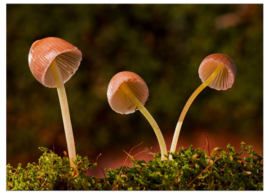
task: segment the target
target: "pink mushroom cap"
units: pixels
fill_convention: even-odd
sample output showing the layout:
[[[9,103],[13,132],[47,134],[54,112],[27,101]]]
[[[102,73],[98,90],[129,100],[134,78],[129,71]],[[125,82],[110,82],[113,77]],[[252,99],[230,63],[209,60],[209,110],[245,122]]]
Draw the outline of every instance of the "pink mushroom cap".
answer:
[[[77,70],[80,64],[82,57],[82,53],[78,48],[64,40],[59,38],[52,37],[48,37],[40,40],[35,41],[32,45],[29,52],[28,59],[30,69],[35,78],[42,84],[47,87],[54,88],[56,87],[54,79],[51,71],[49,67],[54,59],[55,60],[60,70],[62,77],[64,83],[68,81],[71,77]]]
[[[226,90],[229,88],[231,88],[235,80],[236,74],[237,72],[236,67],[233,61],[228,55],[219,53],[215,53],[208,56],[202,61],[199,67],[199,76],[202,82],[205,82],[210,75],[215,71],[216,67],[220,64],[224,66],[224,67],[220,72],[208,86],[211,88],[218,90]]]
[[[144,80],[138,75],[132,72],[127,71],[123,71],[116,74],[111,80],[108,86],[107,93],[108,100],[109,104],[114,111],[121,114],[129,114],[135,112],[136,108],[136,107],[133,103],[120,87],[122,83],[126,82],[133,93],[143,105],[144,105],[147,100],[149,95],[149,91],[147,86]]]

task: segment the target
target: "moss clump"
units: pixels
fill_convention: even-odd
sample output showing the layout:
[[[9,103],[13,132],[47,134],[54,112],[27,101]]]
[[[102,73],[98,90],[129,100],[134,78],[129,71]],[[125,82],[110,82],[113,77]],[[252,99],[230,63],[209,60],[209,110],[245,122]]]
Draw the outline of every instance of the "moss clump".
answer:
[[[160,161],[160,154],[156,154],[153,159],[147,163],[143,160],[137,160],[130,156],[130,158],[133,163],[133,167],[122,166],[114,170],[107,170],[106,178],[98,178],[91,176],[86,176],[85,172],[96,164],[89,161],[86,157],[84,158],[77,156],[76,164],[78,165],[79,174],[76,178],[72,176],[72,169],[69,165],[69,160],[66,156],[62,158],[46,148],[39,148],[43,153],[39,160],[38,164],[34,163],[27,165],[26,169],[22,169],[20,163],[16,169],[8,164],[6,168],[7,172],[6,181],[6,189],[9,190],[263,190],[263,167],[262,162],[263,156],[259,155],[249,146],[242,142],[241,147],[245,152],[236,153],[234,147],[227,146],[228,152],[218,148],[209,156],[205,150],[199,148],[194,150],[191,146],[185,149],[180,148],[179,151],[173,154],[174,161]],[[249,157],[240,158],[244,153],[248,153]]]

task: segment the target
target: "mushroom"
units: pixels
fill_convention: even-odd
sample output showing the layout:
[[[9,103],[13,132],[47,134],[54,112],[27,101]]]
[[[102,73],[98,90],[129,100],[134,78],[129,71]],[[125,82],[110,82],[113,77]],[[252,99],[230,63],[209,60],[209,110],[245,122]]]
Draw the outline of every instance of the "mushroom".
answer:
[[[80,64],[82,58],[82,54],[80,50],[76,47],[64,40],[59,38],[52,37],[48,37],[40,40],[35,41],[31,46],[28,58],[29,66],[32,73],[37,80],[42,84],[47,87],[52,88],[57,88],[60,104],[64,126],[67,144],[68,151],[70,162],[70,166],[74,168],[76,174],[77,168],[76,164],[72,161],[76,160],[76,153],[74,140],[71,122],[70,117],[68,103],[64,83],[68,81],[78,68]]]
[[[144,80],[138,75],[132,72],[127,71],[123,71],[116,74],[111,80],[108,86],[107,93],[108,100],[109,104],[114,111],[121,114],[129,114],[135,112],[136,108],[138,108],[148,121],[152,127],[157,137],[161,152],[161,159],[164,160],[168,159],[164,156],[167,154],[167,150],[166,146],[165,141],[158,125],[154,119],[148,111],[144,106],[144,105],[147,100],[149,95],[149,91],[147,86]]]
[[[178,139],[183,121],[188,110],[190,106],[199,93],[207,86],[214,89],[219,90],[226,90],[229,88],[231,88],[234,82],[237,70],[235,65],[233,61],[230,57],[225,54],[217,53],[208,56],[202,61],[199,67],[199,76],[203,83],[198,87],[190,97],[186,103],[183,109],[177,124],[173,138],[171,146],[170,152],[175,152]],[[172,159],[172,155],[170,155],[168,159]]]

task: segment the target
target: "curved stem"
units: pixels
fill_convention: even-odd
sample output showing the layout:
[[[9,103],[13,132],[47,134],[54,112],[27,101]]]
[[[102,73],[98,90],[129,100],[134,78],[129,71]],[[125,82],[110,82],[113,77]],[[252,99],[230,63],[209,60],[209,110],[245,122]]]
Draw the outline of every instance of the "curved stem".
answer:
[[[76,154],[74,138],[72,128],[69,110],[67,98],[65,89],[64,84],[62,80],[62,76],[57,64],[55,60],[51,63],[50,68],[50,69],[53,75],[56,85],[58,93],[60,104],[62,115],[64,125],[65,133],[67,144],[69,158],[70,162],[70,166],[74,168],[76,173],[77,170],[77,167],[75,163],[72,161],[76,160]]]
[[[204,82],[195,90],[186,103],[182,111],[177,124],[173,138],[171,146],[170,152],[175,152],[178,140],[178,139],[183,121],[188,110],[190,106],[199,93],[214,80],[214,79],[220,72],[223,68],[225,66],[221,65],[218,65],[214,72],[209,76],[205,82]],[[172,159],[172,155],[170,155],[169,157],[170,161]]]
[[[133,93],[128,86],[128,84],[126,83],[122,83],[120,87],[124,92],[136,106],[145,117],[148,121],[152,127],[157,137],[161,152],[161,159],[163,160],[167,160],[167,158],[163,155],[167,155],[167,150],[164,138],[158,125],[154,119],[148,111],[144,106]]]

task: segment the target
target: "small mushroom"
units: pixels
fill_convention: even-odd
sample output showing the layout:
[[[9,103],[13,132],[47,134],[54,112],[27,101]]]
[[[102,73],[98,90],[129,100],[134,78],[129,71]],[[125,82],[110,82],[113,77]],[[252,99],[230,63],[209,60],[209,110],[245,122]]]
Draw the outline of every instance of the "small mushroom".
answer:
[[[77,172],[77,165],[72,161],[76,160],[76,153],[74,140],[71,122],[70,117],[68,103],[64,83],[68,81],[78,68],[80,64],[82,58],[82,54],[80,50],[76,47],[64,40],[59,38],[52,37],[48,37],[40,40],[35,41],[31,46],[28,58],[29,62],[29,66],[32,73],[37,80],[42,84],[47,87],[52,88],[57,88],[61,109],[65,132],[70,163],[71,167],[73,167]]]
[[[199,76],[203,83],[198,87],[190,97],[186,103],[183,109],[177,124],[173,138],[171,146],[170,152],[175,152],[178,139],[183,121],[188,110],[190,106],[199,93],[207,86],[217,90],[226,90],[229,88],[231,88],[234,82],[237,70],[235,65],[232,59],[228,56],[224,54],[216,53],[208,56],[202,61],[199,67]],[[169,158],[172,159],[172,155],[170,155]]]
[[[111,80],[108,86],[107,93],[108,100],[109,104],[114,111],[121,114],[129,114],[135,112],[136,108],[138,108],[148,121],[152,127],[157,137],[159,144],[161,152],[161,159],[166,161],[167,148],[162,134],[158,125],[154,119],[144,106],[144,105],[147,100],[149,95],[149,91],[147,86],[144,80],[138,75],[132,72],[124,71],[116,74]]]

